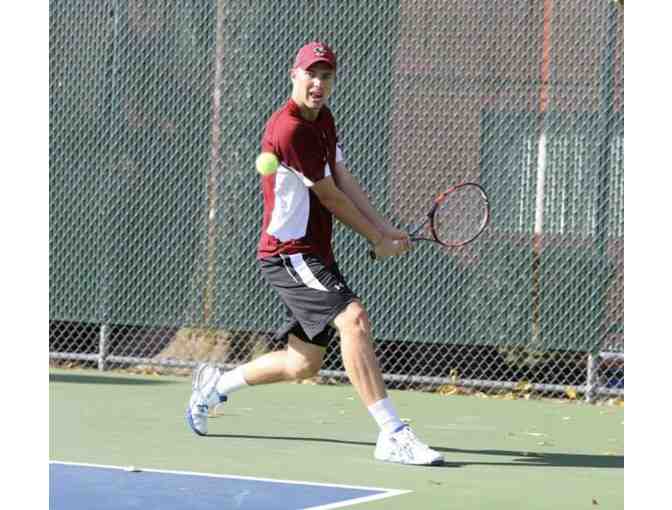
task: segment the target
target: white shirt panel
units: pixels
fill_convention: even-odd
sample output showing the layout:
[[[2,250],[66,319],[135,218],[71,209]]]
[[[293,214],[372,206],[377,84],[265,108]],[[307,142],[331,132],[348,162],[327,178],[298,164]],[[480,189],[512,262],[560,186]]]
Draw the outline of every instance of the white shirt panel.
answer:
[[[342,162],[344,161],[344,157],[343,152],[339,143],[337,143],[336,146],[336,151],[335,162],[337,163]]]
[[[298,173],[281,165],[276,172],[274,192],[275,198],[271,219],[266,232],[283,242],[304,237],[307,230],[310,206],[310,199],[308,189],[314,183]]]

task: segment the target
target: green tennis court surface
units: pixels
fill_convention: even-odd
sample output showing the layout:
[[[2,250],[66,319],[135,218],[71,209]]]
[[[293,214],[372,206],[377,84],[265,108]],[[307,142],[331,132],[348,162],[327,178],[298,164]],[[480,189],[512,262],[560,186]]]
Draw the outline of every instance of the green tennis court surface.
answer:
[[[623,409],[547,401],[503,400],[391,391],[402,418],[409,418],[421,438],[443,453],[448,463],[441,467],[409,467],[377,462],[372,459],[377,427],[357,398],[352,387],[287,384],[254,388],[235,393],[210,422],[210,437],[198,437],[188,431],[183,415],[190,392],[190,378],[154,377],[79,371],[51,370],[50,375],[50,460],[107,466],[134,466],[147,470],[197,473],[254,479],[271,479],[316,484],[379,488],[411,492],[357,504],[356,509],[576,509],[623,509],[624,458]],[[122,504],[134,497],[120,494]]]

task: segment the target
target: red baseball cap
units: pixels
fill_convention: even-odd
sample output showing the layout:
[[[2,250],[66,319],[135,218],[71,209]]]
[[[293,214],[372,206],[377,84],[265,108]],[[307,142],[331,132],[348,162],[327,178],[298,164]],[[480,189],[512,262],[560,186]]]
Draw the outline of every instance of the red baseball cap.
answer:
[[[294,68],[308,69],[312,65],[318,62],[324,62],[331,66],[334,69],[336,69],[336,56],[329,46],[321,42],[315,41],[304,45],[297,53],[294,64]]]

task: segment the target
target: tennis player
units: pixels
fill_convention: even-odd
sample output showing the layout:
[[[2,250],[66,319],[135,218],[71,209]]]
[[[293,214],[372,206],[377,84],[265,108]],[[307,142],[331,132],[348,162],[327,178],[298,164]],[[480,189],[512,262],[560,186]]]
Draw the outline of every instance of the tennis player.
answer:
[[[380,430],[374,454],[375,459],[406,464],[430,465],[443,463],[442,455],[421,442],[409,426],[401,421],[387,393],[372,343],[370,323],[366,311],[339,271],[332,249],[332,216],[336,218],[369,241],[378,258],[401,255],[410,249],[409,235],[393,226],[374,209],[365,193],[346,167],[331,111],[326,105],[336,77],[336,55],[325,43],[312,42],[299,49],[290,72],[292,87],[291,97],[267,122],[261,145],[262,151],[276,154],[281,163],[276,173],[261,177],[264,205],[262,229],[257,255],[263,276],[276,291],[289,310],[290,321],[276,334],[280,338],[287,337],[288,345],[285,350],[272,352],[225,373],[210,364],[200,364],[193,373],[193,390],[187,411],[187,421],[192,430],[199,435],[207,435],[208,410],[224,400],[233,392],[250,386],[303,379],[316,375],[322,365],[327,344],[338,329],[343,361],[349,378]]]

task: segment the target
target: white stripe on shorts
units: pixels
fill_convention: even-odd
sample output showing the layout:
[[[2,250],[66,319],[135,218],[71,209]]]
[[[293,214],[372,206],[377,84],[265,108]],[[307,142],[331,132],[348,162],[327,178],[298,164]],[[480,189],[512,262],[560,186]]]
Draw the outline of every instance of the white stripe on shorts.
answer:
[[[292,266],[306,286],[314,289],[328,292],[328,289],[322,285],[322,284],[313,273],[305,261],[302,254],[301,253],[289,255]]]

